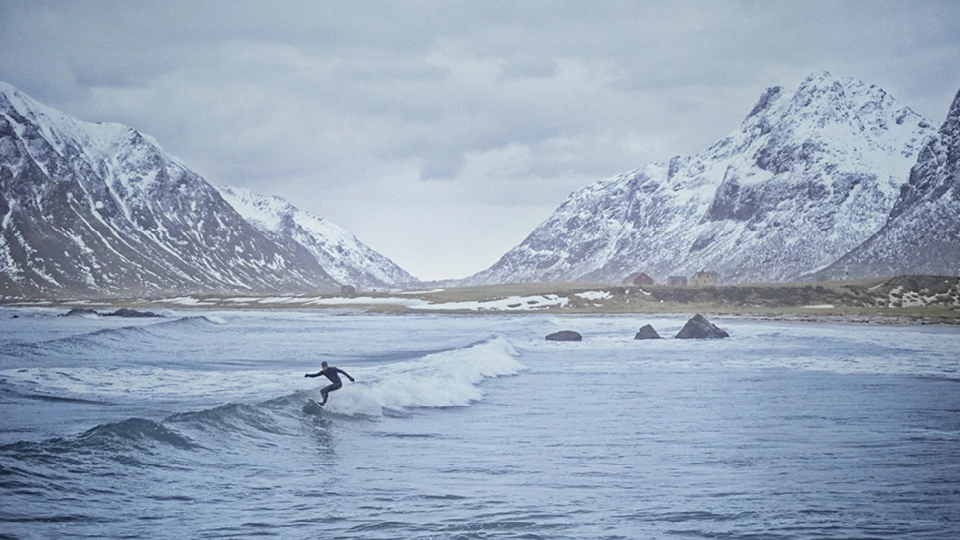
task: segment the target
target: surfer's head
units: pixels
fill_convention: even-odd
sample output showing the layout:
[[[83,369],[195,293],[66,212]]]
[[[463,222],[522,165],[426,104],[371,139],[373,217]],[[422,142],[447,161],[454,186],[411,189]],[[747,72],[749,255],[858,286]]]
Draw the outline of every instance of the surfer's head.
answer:
[[[326,369],[328,367],[328,363],[326,361],[322,361],[321,366],[322,368]]]

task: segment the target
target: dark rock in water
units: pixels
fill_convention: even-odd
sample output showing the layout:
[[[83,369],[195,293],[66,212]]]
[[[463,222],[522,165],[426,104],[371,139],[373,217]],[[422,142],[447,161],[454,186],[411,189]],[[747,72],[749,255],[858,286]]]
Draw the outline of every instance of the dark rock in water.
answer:
[[[717,327],[700,314],[693,316],[675,337],[678,339],[695,339],[726,338],[730,336],[727,332]]]
[[[564,330],[546,336],[546,340],[555,341],[581,341],[583,337],[579,333],[574,331]]]
[[[111,316],[132,318],[149,317],[161,317],[157,314],[149,311],[143,311],[143,312],[127,308],[121,308],[112,313],[105,314],[105,316]]]
[[[70,316],[99,315],[94,309],[88,308],[71,308],[66,314],[62,314],[59,316]]]
[[[14,314],[11,318],[19,318],[19,315]]]
[[[649,323],[648,325],[643,326],[635,336],[635,340],[650,339],[661,339],[661,337],[653,327]]]

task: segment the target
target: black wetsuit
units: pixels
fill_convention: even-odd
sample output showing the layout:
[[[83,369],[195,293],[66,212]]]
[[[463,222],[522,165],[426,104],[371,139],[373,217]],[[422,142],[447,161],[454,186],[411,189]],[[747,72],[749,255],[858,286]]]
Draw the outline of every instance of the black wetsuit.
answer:
[[[329,366],[325,369],[315,374],[306,374],[307,377],[313,377],[324,376],[330,380],[332,384],[326,386],[320,390],[323,400],[320,405],[322,405],[326,403],[329,392],[342,388],[342,382],[339,376],[341,373],[352,381],[354,380],[348,373],[334,366]]]

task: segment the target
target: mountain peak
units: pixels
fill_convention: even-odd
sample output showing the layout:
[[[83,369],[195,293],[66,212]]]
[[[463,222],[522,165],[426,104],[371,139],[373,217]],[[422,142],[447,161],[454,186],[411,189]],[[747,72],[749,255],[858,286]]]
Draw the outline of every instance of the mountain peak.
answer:
[[[0,86],[0,177],[0,233],[0,291],[30,297],[235,291],[308,292],[338,290],[339,285],[303,246],[278,243],[245,221],[205,180],[163,151],[153,138],[120,124],[85,122],[38,102],[4,82]]]
[[[801,89],[813,87],[820,87],[831,86],[839,81],[827,70],[821,70],[812,73],[807,76],[801,84],[799,88]]]
[[[825,107],[829,110],[843,110],[846,99],[847,87],[856,85],[857,81],[853,79],[842,80],[835,78],[828,72],[822,71],[808,76],[800,85],[794,94],[792,102],[792,109],[796,110]]]
[[[412,283],[418,280],[389,259],[366,246],[351,233],[320,217],[298,208],[281,197],[260,195],[243,188],[227,186],[217,186],[221,196],[245,219],[255,227],[281,242],[294,243],[303,247],[314,256],[325,270],[339,282],[365,288],[393,287],[405,283]]]
[[[832,279],[849,276],[869,276],[905,274],[955,275],[960,267],[960,189],[960,92],[958,92],[939,131],[920,151],[915,165],[911,168],[908,182],[901,187],[900,194],[884,226],[861,245],[815,275],[816,279]]]
[[[852,78],[837,78],[826,71],[811,73],[795,91],[772,86],[765,91],[739,128],[694,156],[673,158],[668,166],[651,165],[594,184],[576,192],[522,242],[490,268],[462,281],[467,285],[529,281],[617,281],[640,270],[660,280],[705,269],[716,272],[727,283],[751,281],[788,281],[829,264],[855,247],[884,225],[919,151],[934,134],[932,126],[881,89]]]

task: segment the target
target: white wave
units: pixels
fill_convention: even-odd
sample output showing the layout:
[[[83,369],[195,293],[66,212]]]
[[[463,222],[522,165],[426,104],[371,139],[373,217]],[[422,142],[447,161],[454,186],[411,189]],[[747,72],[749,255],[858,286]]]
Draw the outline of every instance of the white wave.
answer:
[[[246,370],[232,372],[177,369],[144,366],[121,368],[97,367],[37,367],[2,370],[0,376],[8,383],[41,395],[93,400],[118,401],[128,399],[170,401],[201,398],[213,404],[253,398],[259,395],[281,395],[291,388],[291,375],[288,371]]]
[[[227,325],[228,323],[223,317],[216,315],[209,314],[205,314],[201,316],[212,324],[219,325]]]
[[[465,406],[483,399],[484,394],[478,385],[485,379],[516,374],[525,367],[517,360],[518,354],[509,342],[502,338],[495,338],[469,347],[427,355],[422,358],[378,367],[375,373],[368,374],[359,372],[355,375],[358,382],[353,384],[346,382],[344,388],[331,394],[326,409],[341,414],[379,416],[385,410],[400,410],[408,408]]]
[[[303,372],[288,369],[242,369],[225,371],[222,366],[213,370],[147,366],[42,366],[0,370],[0,379],[13,386],[33,394],[98,401],[121,402],[131,399],[164,402],[186,402],[208,404],[259,402],[265,397],[278,397],[302,391],[319,398],[319,389],[327,382],[303,378]],[[495,338],[468,347],[427,355],[418,359],[367,367],[345,367],[359,381],[354,384],[345,381],[345,387],[331,395],[328,409],[341,414],[380,416],[385,409],[397,410],[410,407],[432,407],[463,406],[482,399],[484,394],[477,384],[487,378],[516,374],[523,367],[517,359],[518,354],[504,338]],[[204,319],[219,324],[216,316],[207,315],[190,320]]]

